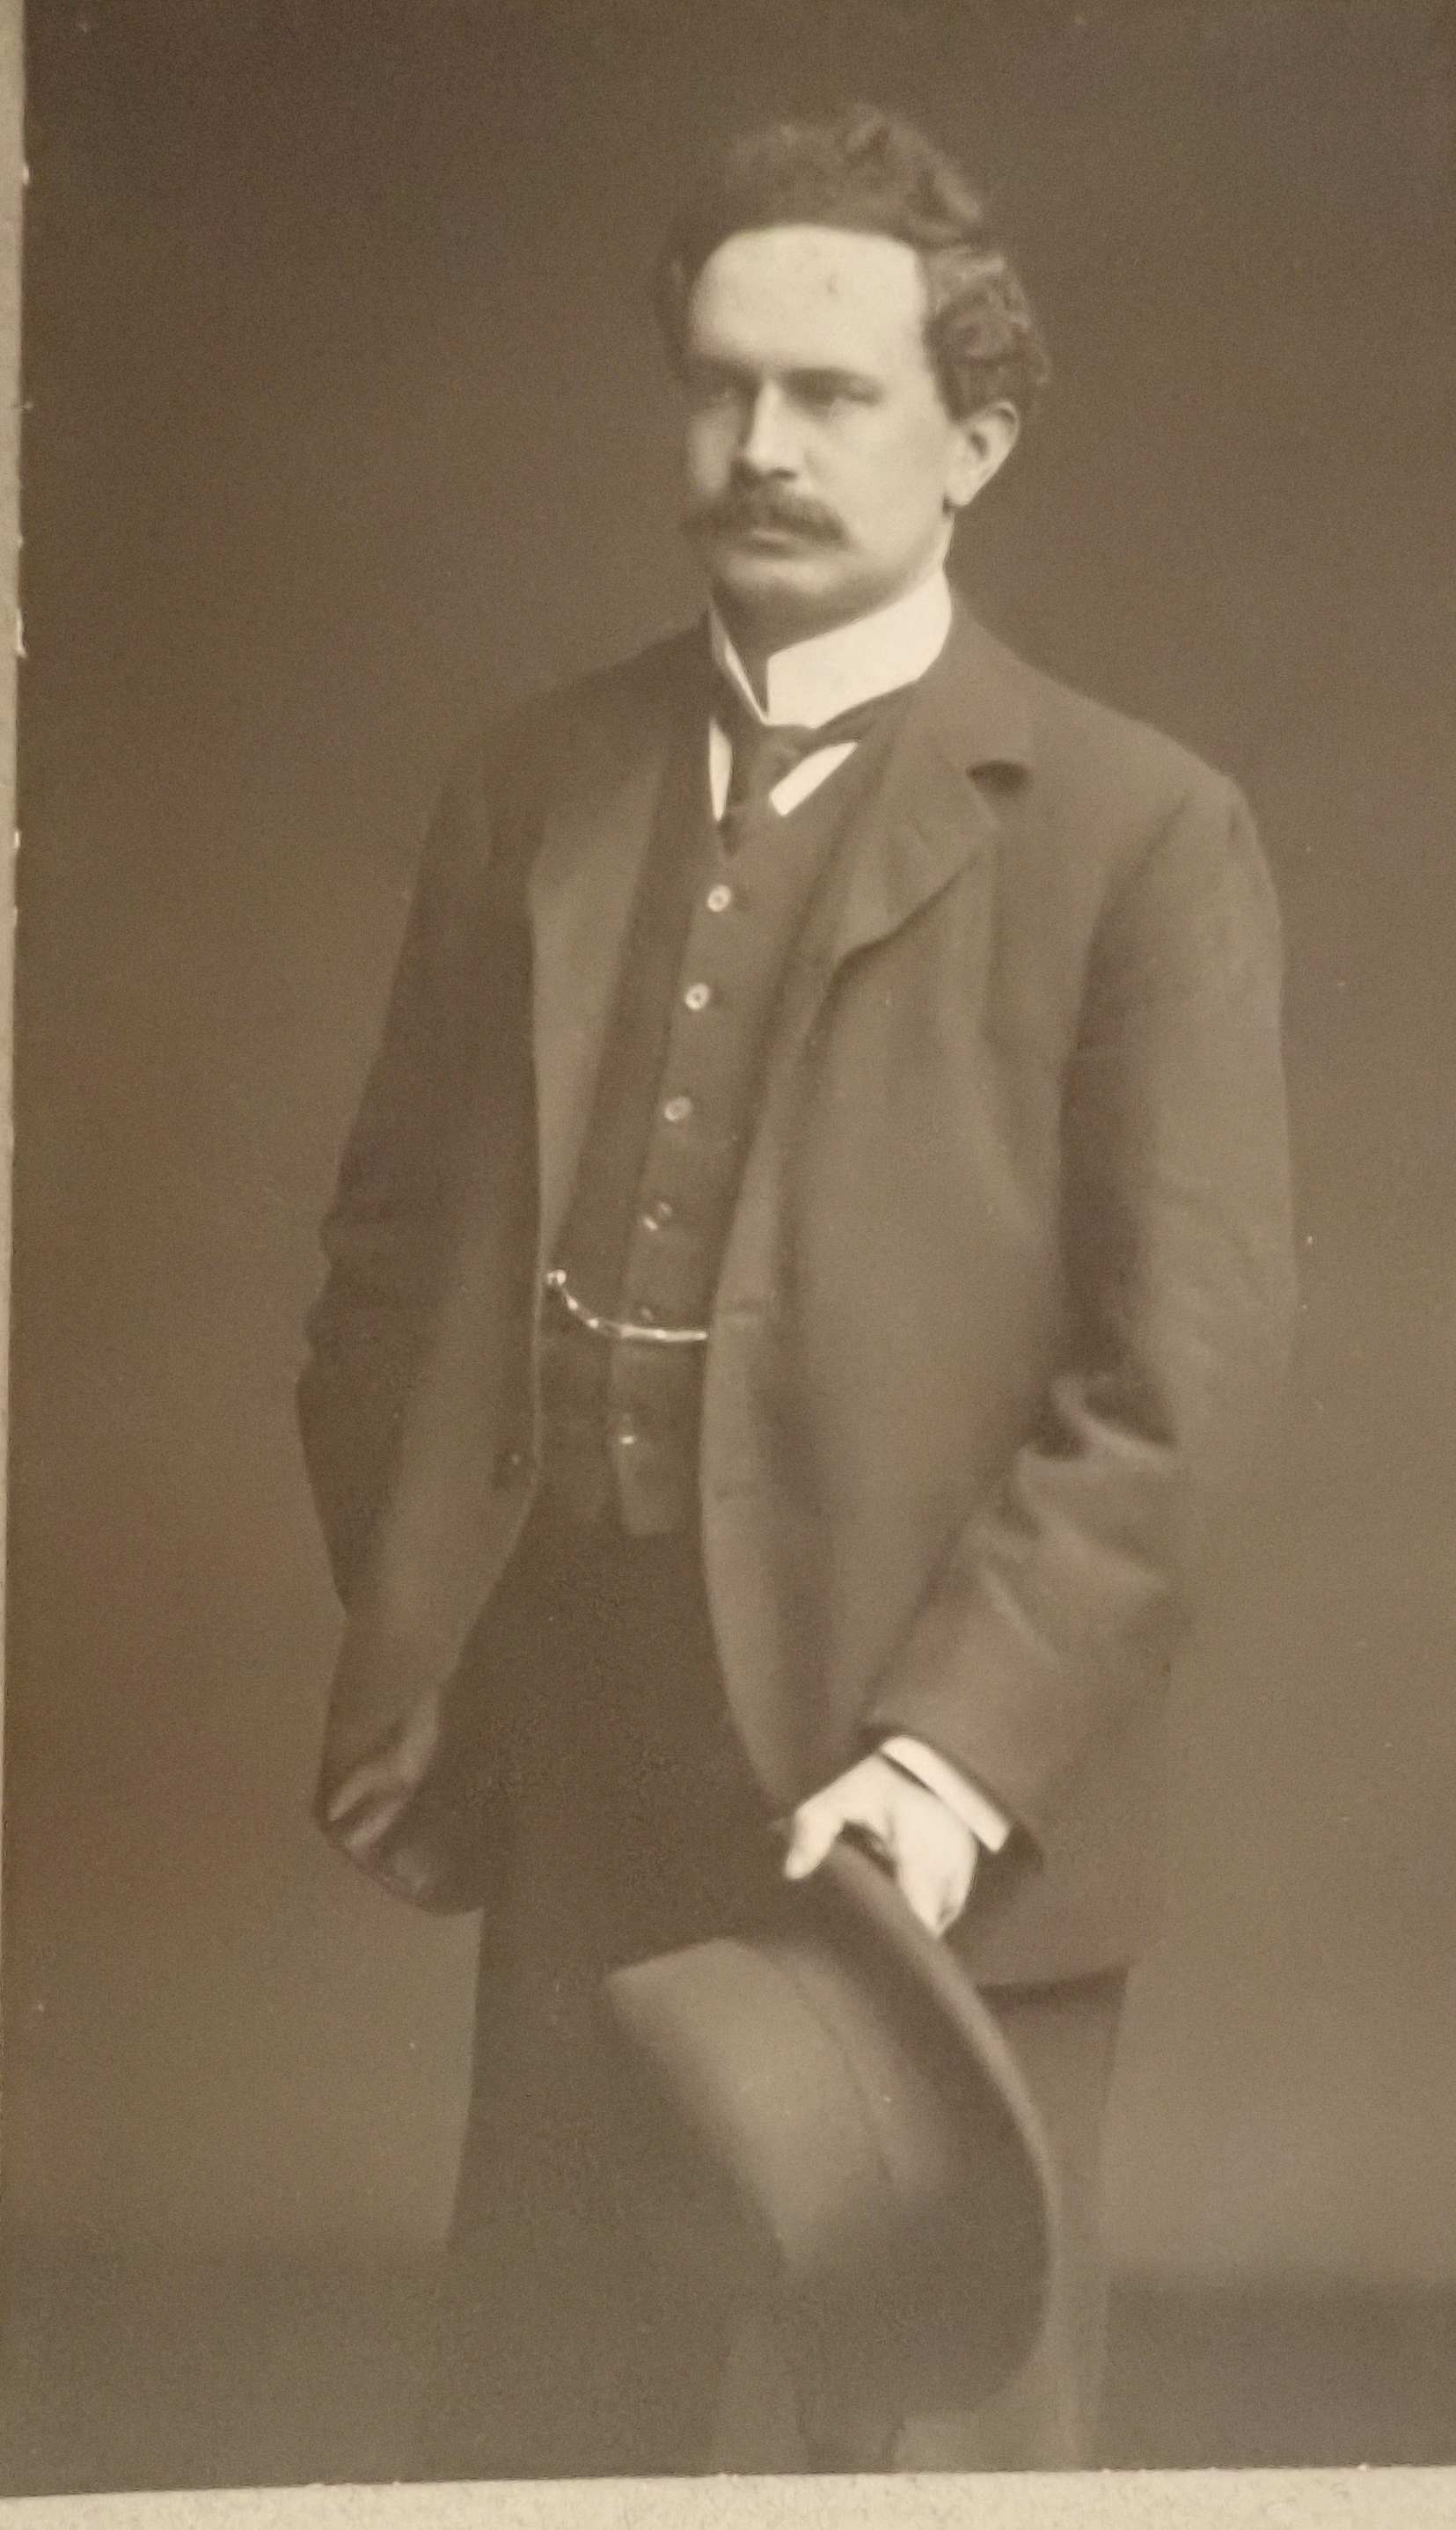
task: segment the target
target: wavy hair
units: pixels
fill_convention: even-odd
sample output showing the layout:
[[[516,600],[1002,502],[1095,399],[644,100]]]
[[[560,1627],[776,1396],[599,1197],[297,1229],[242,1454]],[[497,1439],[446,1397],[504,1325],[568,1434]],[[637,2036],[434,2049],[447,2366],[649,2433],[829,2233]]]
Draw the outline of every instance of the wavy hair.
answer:
[[[917,250],[927,292],[926,346],[946,409],[956,420],[1004,399],[1025,418],[1050,375],[1050,362],[1038,322],[1008,255],[992,233],[983,199],[957,165],[907,120],[872,106],[854,105],[819,121],[784,121],[747,133],[732,141],[674,219],[656,267],[653,297],[658,319],[673,359],[681,360],[691,290],[706,261],[723,242],[742,232],[790,225],[810,225],[891,237]]]

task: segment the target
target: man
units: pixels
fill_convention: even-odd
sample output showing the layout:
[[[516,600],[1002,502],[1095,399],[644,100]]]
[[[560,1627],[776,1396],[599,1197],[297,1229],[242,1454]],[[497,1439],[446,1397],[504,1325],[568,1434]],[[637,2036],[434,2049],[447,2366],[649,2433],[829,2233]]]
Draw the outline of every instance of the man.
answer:
[[[474,2474],[767,2465],[1052,2465],[1089,2457],[1102,2328],[1095,2166],[1123,1983],[1155,1911],[1159,1713],[1209,1511],[1279,1365],[1291,1292],[1274,908],[1245,808],[1230,785],[1174,745],[1025,668],[964,612],[944,575],[952,526],[1007,459],[1045,364],[1028,303],[965,179],[909,126],[862,109],[738,141],[677,222],[660,267],[657,302],[685,402],[686,519],[712,592],[707,624],[531,706],[465,751],[435,818],[379,1056],[343,1165],[301,1393],[305,1446],[348,1619],[319,1796],[326,1829],[363,1867],[424,1905],[486,1905],[477,2056],[433,2469]],[[1062,2177],[1062,2281],[1039,2357],[993,2408],[969,2419],[849,2416],[775,2337],[709,2178],[658,2132],[599,2037],[603,1970],[751,1918],[776,1874],[808,1875],[846,1829],[871,1842],[913,1908],[986,1988],[1040,2103]]]

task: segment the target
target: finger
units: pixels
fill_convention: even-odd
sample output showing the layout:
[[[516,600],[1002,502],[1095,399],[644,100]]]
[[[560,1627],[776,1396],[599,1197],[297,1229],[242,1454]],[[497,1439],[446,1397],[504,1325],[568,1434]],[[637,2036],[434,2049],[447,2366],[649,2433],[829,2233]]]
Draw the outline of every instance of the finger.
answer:
[[[800,1806],[793,1815],[789,1842],[782,1865],[785,1878],[794,1879],[805,1877],[817,1869],[833,1846],[844,1823],[844,1813],[838,1801],[821,1793]]]
[[[978,1848],[973,1837],[967,1831],[966,1847],[947,1857],[942,1892],[940,1922],[934,1928],[939,1936],[947,1933],[962,1914],[970,1897]]]
[[[925,1929],[939,1938],[956,1912],[952,1884],[939,1856],[927,1855],[923,1849],[914,1846],[897,1848],[892,1857],[893,1872],[900,1893]]]
[[[846,1825],[861,1827],[874,1842],[888,1849],[889,1826],[888,1788],[892,1789],[892,1773],[877,1758],[863,1760],[799,1805],[792,1818],[784,1868],[788,1877],[798,1878],[817,1868]]]
[[[944,1933],[960,1914],[969,1897],[977,1853],[976,1840],[970,1830],[931,1793],[920,1797],[911,1791],[908,1798],[895,1802],[891,1858],[897,1885],[921,1922],[936,1936]]]

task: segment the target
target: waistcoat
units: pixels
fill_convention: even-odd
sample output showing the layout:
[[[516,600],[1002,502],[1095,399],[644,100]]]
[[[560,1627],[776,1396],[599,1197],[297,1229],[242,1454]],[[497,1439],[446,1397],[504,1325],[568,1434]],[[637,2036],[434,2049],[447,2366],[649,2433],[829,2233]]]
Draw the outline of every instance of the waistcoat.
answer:
[[[576,1182],[555,1261],[574,1297],[594,1313],[649,1327],[707,1327],[758,1097],[762,1065],[784,968],[813,898],[890,736],[898,697],[849,757],[784,817],[766,802],[727,849],[709,800],[705,718],[692,717],[668,770],[634,906],[616,1009],[604,1048]],[[695,1521],[703,1346],[670,1346],[592,1335],[548,1299],[542,1353],[546,1487],[578,1519],[614,1518],[630,1535],[666,1534]]]

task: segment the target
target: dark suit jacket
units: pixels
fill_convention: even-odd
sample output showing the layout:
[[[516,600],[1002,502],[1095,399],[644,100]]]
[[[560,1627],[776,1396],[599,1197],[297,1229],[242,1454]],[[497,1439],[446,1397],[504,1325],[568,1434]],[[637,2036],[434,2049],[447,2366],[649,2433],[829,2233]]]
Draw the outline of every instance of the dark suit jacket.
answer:
[[[1280,1367],[1292,1300],[1275,908],[1245,807],[1231,785],[1165,739],[1033,673],[964,615],[910,706],[791,960],[712,1319],[701,1447],[702,1547],[730,1710],[770,1804],[782,1810],[891,1727],[919,1733],[992,1791],[1019,1831],[973,1899],[959,1937],[974,1972],[999,1982],[1062,1976],[1125,1960],[1145,1938],[1156,1872],[1159,1713],[1170,1655],[1185,1627],[1209,1503],[1239,1460]],[[306,1453],[348,1618],[324,1752],[320,1818],[353,1858],[422,1904],[479,1903],[490,1884],[490,1678],[472,1678],[462,1739],[460,1655],[525,1517],[537,1444],[532,1353],[536,1296],[570,1189],[656,787],[682,711],[704,708],[700,632],[544,699],[462,758],[433,824],[380,1053],[343,1164],[300,1396]]]

